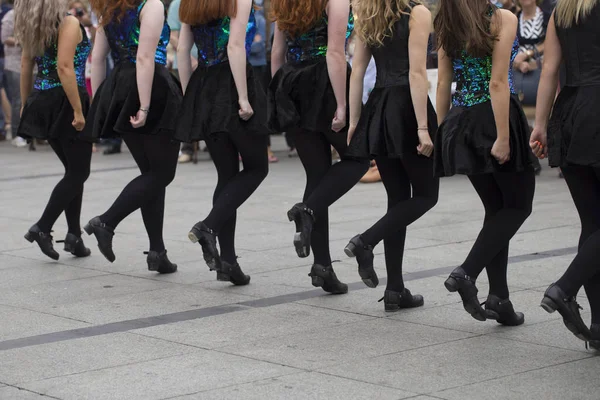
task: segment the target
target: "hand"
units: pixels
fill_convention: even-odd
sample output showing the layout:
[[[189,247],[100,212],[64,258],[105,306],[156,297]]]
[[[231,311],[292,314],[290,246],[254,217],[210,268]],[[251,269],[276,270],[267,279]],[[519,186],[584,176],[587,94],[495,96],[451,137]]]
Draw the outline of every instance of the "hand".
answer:
[[[519,66],[519,70],[524,74],[528,73],[530,71],[530,67],[528,62],[522,62]]]
[[[24,105],[22,105],[20,109],[20,117],[22,117],[24,108]]]
[[[426,157],[431,157],[434,149],[432,141],[428,130],[422,130],[418,130],[419,145],[417,147],[417,153]]]
[[[254,115],[254,112],[252,107],[248,101],[249,100],[240,100],[239,103],[240,108],[239,111],[239,116],[242,120],[247,121]]]
[[[547,133],[538,128],[534,128],[530,138],[530,146],[535,156],[540,159],[544,159],[547,155]]]
[[[350,125],[348,129],[347,140],[347,144],[350,145],[350,143],[354,134],[356,129],[356,125]]]
[[[498,163],[502,165],[510,160],[510,144],[508,139],[497,139],[494,144],[491,151],[491,155],[498,161]]]
[[[130,122],[133,127],[133,128],[137,129],[142,127],[145,126],[147,118],[148,112],[140,110],[138,110],[137,114],[134,116],[130,117]]]
[[[72,123],[72,126],[79,132],[80,132],[84,129],[85,125],[85,117],[84,117],[82,112],[75,112],[74,115],[74,119]]]
[[[346,125],[346,108],[345,106],[343,107],[338,107],[336,111],[332,122],[332,126],[331,129],[335,132],[340,132]]]

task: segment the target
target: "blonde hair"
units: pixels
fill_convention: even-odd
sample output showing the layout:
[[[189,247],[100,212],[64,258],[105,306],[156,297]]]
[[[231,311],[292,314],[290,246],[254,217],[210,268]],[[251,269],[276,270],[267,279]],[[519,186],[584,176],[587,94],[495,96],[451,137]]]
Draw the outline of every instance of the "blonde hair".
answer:
[[[555,10],[555,19],[557,26],[564,28],[568,28],[575,24],[577,24],[588,16],[596,5],[598,0],[559,0]]]
[[[385,38],[392,36],[394,24],[402,18],[402,16],[408,14],[405,10],[410,6],[410,0],[354,0],[352,3],[352,9],[356,19],[355,26],[355,30],[359,38],[366,44],[372,46],[382,46]],[[412,0],[414,4],[420,4],[420,2]]]
[[[67,11],[67,0],[16,0],[14,8],[15,16],[15,36],[22,48],[32,56],[43,54],[47,47],[57,40],[58,33],[60,25]]]

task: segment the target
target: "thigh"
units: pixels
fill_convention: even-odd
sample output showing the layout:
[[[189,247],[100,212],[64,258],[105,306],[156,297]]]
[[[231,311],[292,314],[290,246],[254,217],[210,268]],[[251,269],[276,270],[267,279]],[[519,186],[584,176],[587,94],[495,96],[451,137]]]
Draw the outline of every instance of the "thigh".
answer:
[[[388,205],[391,206],[399,202],[407,200],[411,197],[411,190],[409,178],[400,159],[394,159],[386,157],[377,157],[375,160],[381,177],[388,196]]]
[[[59,139],[48,139],[47,141],[50,146],[62,163],[67,170],[68,166],[67,158],[63,149],[63,145]]]
[[[142,138],[145,157],[147,159],[150,169],[153,173],[158,174],[166,179],[170,183],[175,175],[179,150],[179,142],[172,140],[170,136],[162,134],[154,135],[140,135]]]
[[[126,144],[131,154],[139,168],[141,173],[145,173],[149,172],[150,168],[150,163],[145,153],[144,147],[144,143],[142,135],[137,134],[133,133],[127,133],[122,136],[123,140]]]
[[[330,144],[324,135],[316,132],[302,131],[295,131],[293,134],[296,148],[299,157],[309,178],[322,176],[331,168],[332,162],[331,148]]]
[[[62,141],[62,145],[63,151],[66,157],[69,172],[74,173],[78,175],[82,175],[86,180],[89,175],[92,153],[92,143],[84,141],[67,139]]]
[[[513,208],[527,210],[531,210],[533,200],[535,191],[535,172],[532,170],[528,170],[523,172],[497,173],[493,175],[496,182],[502,193],[502,197],[505,208]]]
[[[340,156],[340,158],[345,158],[348,149],[347,140],[347,131],[345,130],[341,132],[335,132],[330,130],[329,132],[321,133],[326,139],[329,144],[334,147]]]
[[[263,169],[268,168],[268,156],[267,152],[268,142],[268,136],[264,135],[258,136],[254,136],[250,135],[245,132],[239,132],[229,135],[230,139],[241,156],[244,168],[249,169],[254,169],[258,168]]]
[[[468,176],[469,180],[480,198],[484,206],[486,212],[486,216],[493,215],[499,210],[503,208],[503,195],[492,174],[481,174],[479,175],[474,175]]]
[[[239,152],[235,144],[231,139],[227,133],[220,133],[206,140],[206,144],[210,155],[218,173],[220,184],[223,179],[228,179],[236,175],[240,171],[239,160]]]
[[[581,166],[569,166],[562,169],[564,177],[583,224],[590,224],[597,229],[600,229],[600,180],[598,172],[594,168]]]
[[[415,154],[407,154],[402,160],[403,167],[412,187],[413,197],[425,197],[438,200],[437,199],[439,192],[439,178],[434,177],[433,160],[429,158]]]

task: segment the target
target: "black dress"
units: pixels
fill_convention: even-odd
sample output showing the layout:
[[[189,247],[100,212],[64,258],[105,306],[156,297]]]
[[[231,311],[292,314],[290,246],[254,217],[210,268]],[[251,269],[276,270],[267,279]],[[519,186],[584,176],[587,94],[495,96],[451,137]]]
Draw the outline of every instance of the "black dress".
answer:
[[[337,108],[337,104],[329,76],[326,60],[328,37],[328,19],[325,13],[316,26],[309,31],[296,37],[287,36],[287,58],[286,62],[273,77],[268,92],[269,128],[277,132],[284,132],[299,128],[306,131],[319,132],[330,132],[332,120]],[[354,26],[354,17],[350,14],[347,31],[347,39],[350,35]],[[347,79],[349,84],[350,67],[348,67]]]
[[[180,85],[166,69],[166,49],[170,36],[170,29],[165,22],[156,50],[154,79],[152,86],[150,109],[145,126],[134,129],[129,119],[136,114],[140,107],[136,73],[136,60],[140,29],[140,13],[147,0],[142,0],[137,7],[128,11],[120,22],[112,22],[103,28],[111,49],[111,54],[116,67],[95,93],[84,134],[87,139],[94,140],[113,137],[128,133],[173,135],[178,112],[181,104],[182,96]]]
[[[72,125],[74,117],[73,109],[66,95],[59,77],[57,65],[58,57],[58,39],[52,45],[47,48],[42,56],[36,57],[36,62],[38,69],[38,73],[34,83],[34,90],[28,98],[24,106],[20,124],[18,130],[18,135],[27,139],[55,139],[67,137],[73,139],[77,138],[81,134]],[[84,117],[88,112],[90,103],[85,81],[85,64],[92,46],[82,25],[81,29],[83,40],[77,45],[74,60],[74,68]]]
[[[407,8],[401,19],[395,23],[392,36],[385,38],[383,46],[370,48],[375,61],[377,69],[377,77],[375,85],[363,110],[353,138],[353,144],[348,151],[350,156],[360,156],[400,158],[407,153],[416,154],[419,143],[418,136],[418,126],[413,105],[409,84],[409,25],[411,8]],[[428,126],[430,134],[433,138],[437,129],[437,117],[432,104],[428,98]],[[416,3],[411,3],[409,7],[414,7]]]
[[[184,142],[192,142],[206,139],[215,134],[233,131],[244,131],[251,134],[264,135],[269,133],[267,126],[266,96],[260,82],[261,77],[255,77],[252,67],[248,63],[246,70],[248,98],[254,112],[253,116],[247,121],[243,121],[239,116],[239,99],[227,52],[230,28],[230,18],[226,17],[206,24],[191,27],[195,43],[199,51],[199,61],[200,65],[193,73],[188,84],[179,116],[176,125],[175,139]],[[248,57],[256,32],[256,22],[254,10],[252,10],[246,30],[246,54]]]
[[[600,35],[600,6],[596,5],[584,21],[567,29],[557,27],[557,33],[560,41],[566,72],[566,85],[561,91],[555,103],[548,129],[549,162],[552,167],[563,167],[572,164],[600,168],[600,43],[598,39]]]
[[[510,161],[500,165],[490,152],[497,138],[497,132],[489,88],[492,66],[491,54],[485,57],[474,57],[464,51],[460,56],[452,59],[454,74],[457,86],[452,102],[452,107],[437,132],[434,151],[436,176],[451,176],[455,174],[473,175],[500,172],[521,172],[533,167],[534,157],[529,146],[530,128],[515,91],[512,80],[512,63],[518,51],[518,40],[514,41],[509,76],[511,95],[509,109],[509,121]]]

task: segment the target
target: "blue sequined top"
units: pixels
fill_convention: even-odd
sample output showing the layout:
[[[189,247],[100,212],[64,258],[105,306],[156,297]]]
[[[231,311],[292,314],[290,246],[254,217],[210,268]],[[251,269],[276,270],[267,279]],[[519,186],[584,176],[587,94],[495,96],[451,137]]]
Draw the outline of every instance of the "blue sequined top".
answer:
[[[34,90],[47,90],[62,86],[58,73],[58,39],[52,45],[47,48],[42,56],[38,56],[35,60],[37,64],[38,70],[37,76],[34,85]],[[78,87],[86,87],[85,74],[85,68],[87,59],[91,49],[91,44],[82,25],[81,28],[83,40],[77,45],[74,58],[74,68]]]
[[[192,26],[191,29],[194,37],[194,41],[198,49],[198,60],[199,64],[208,67],[220,64],[228,61],[227,49],[230,33],[230,17],[225,17],[205,24]],[[251,47],[257,30],[255,12],[252,8],[247,26],[245,44],[247,58],[250,54]]]
[[[460,57],[452,59],[454,75],[457,86],[452,100],[453,106],[460,107],[468,107],[483,103],[491,100],[489,88],[489,84],[492,74],[492,54],[482,57],[476,57],[469,55],[464,49]],[[508,78],[511,93],[516,94],[513,82],[513,62],[518,52],[519,46],[518,39],[515,38],[511,55]]]
[[[140,18],[140,14],[147,0],[142,0],[137,8],[131,9],[127,11],[120,22],[112,21],[103,27],[111,49],[111,54],[115,63],[124,62],[136,63],[137,52],[139,43],[140,29],[141,25]],[[170,38],[170,29],[166,21],[165,21],[157,47],[155,58],[155,62],[159,64],[166,65],[167,59],[167,48]]]
[[[313,60],[325,57],[327,53],[328,37],[328,18],[325,12],[323,16],[319,21],[316,26],[305,33],[296,37],[292,37],[286,34],[287,50],[287,62],[294,64],[306,61]],[[354,17],[351,11],[349,18],[346,36],[347,41],[354,29]]]

